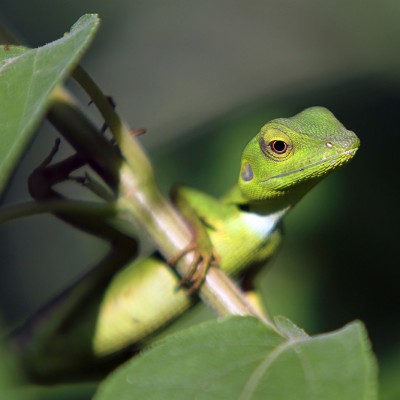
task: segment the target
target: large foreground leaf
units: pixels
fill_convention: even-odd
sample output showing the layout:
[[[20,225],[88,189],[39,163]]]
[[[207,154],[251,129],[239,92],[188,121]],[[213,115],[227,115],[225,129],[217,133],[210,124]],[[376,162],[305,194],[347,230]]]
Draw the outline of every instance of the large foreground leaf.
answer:
[[[95,34],[99,21],[96,15],[85,15],[78,20],[69,33],[65,34],[62,38],[37,49],[29,49],[21,47],[0,46],[0,194],[2,193],[13,171],[18,163],[33,135],[35,128],[45,112],[49,102],[49,95],[57,84],[61,83],[80,60]]]
[[[7,400],[86,400],[92,398],[95,388],[94,384],[87,383],[85,384],[64,385],[44,386],[24,386],[4,392],[4,399]]]
[[[253,318],[247,317],[231,317],[219,321],[202,324],[171,336],[160,342],[151,349],[118,369],[100,386],[95,400],[130,399],[249,399],[294,400],[360,400],[376,398],[376,373],[374,359],[362,324],[358,322],[353,323],[336,332],[318,336],[311,338],[298,329],[293,329],[288,322],[282,329],[283,337]]]

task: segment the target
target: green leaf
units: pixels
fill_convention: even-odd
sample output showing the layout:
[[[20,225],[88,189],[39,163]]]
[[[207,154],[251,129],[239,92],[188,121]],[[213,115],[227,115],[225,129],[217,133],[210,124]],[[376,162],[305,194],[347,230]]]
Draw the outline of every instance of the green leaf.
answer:
[[[83,16],[74,24],[69,33],[65,34],[62,38],[37,49],[28,49],[24,47],[0,46],[0,193],[3,192],[11,175],[32,138],[35,128],[43,117],[49,104],[49,96],[56,85],[62,83],[81,58],[92,40],[99,24],[98,16],[89,14]]]
[[[205,323],[170,336],[139,356],[133,359],[112,373],[100,386],[95,400],[127,399],[225,399],[322,400],[340,400],[376,399],[376,373],[375,364],[363,325],[359,322],[353,323],[336,332],[317,336],[312,338],[302,334],[285,338],[273,331],[256,319],[249,317],[231,317],[224,319]]]
[[[5,392],[4,399],[11,400],[84,400],[91,399],[95,390],[95,385],[90,383],[67,385],[41,386],[28,385]]]
[[[278,330],[281,334],[283,336],[289,339],[303,338],[305,339],[310,337],[305,333],[305,331],[298,327],[292,322],[288,319],[285,317],[279,316],[274,318],[275,325],[277,326]]]

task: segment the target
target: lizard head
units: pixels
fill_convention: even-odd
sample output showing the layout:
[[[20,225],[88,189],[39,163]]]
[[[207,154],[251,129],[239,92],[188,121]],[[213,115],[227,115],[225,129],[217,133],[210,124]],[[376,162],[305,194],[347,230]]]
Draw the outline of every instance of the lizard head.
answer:
[[[266,124],[257,135],[248,143],[243,152],[239,180],[239,187],[243,197],[250,202],[260,202],[270,199],[278,199],[284,196],[294,199],[299,198],[324,177],[352,159],[360,145],[359,139],[353,132],[346,129],[335,117],[330,111],[322,107],[311,107],[290,118],[281,118],[273,120]]]

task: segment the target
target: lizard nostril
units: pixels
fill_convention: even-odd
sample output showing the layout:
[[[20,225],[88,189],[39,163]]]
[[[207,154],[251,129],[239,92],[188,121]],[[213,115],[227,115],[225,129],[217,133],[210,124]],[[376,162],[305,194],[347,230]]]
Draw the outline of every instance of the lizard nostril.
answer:
[[[326,141],[326,145],[328,148],[332,148],[333,146],[332,142],[328,141],[327,143]]]

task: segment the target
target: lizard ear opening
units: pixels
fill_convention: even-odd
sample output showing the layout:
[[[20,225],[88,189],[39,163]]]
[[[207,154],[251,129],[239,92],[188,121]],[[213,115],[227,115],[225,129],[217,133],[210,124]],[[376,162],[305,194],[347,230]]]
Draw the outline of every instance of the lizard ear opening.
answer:
[[[248,162],[244,162],[242,165],[241,171],[240,175],[241,175],[242,180],[247,182],[252,180],[254,175],[253,172],[253,170],[251,166]]]

